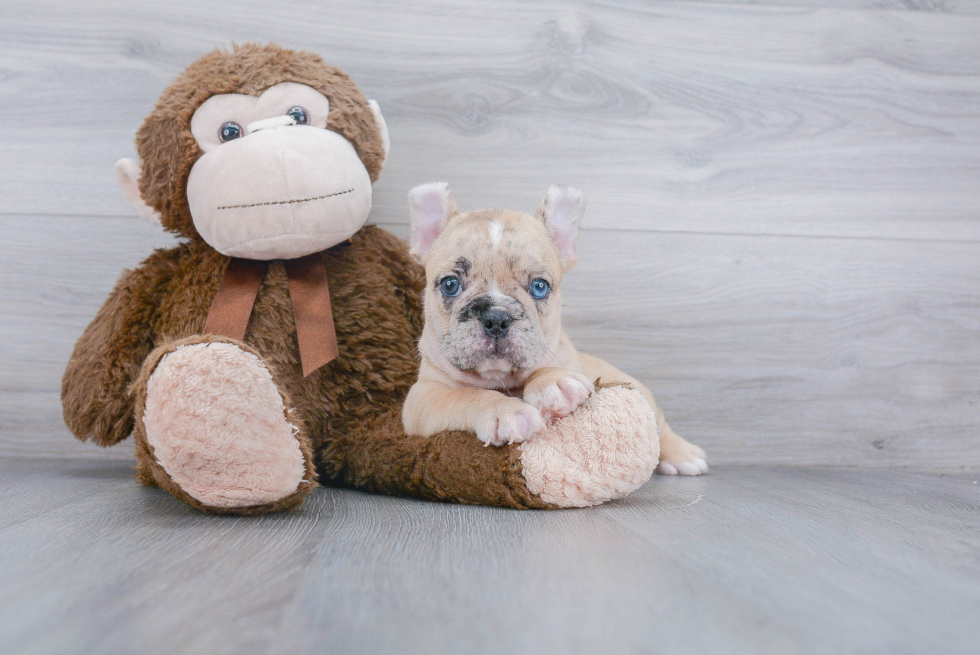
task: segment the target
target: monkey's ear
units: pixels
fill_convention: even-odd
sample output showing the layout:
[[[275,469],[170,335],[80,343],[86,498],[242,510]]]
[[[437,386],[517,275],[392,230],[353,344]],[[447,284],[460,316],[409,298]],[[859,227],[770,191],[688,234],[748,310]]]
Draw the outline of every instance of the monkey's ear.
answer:
[[[573,267],[577,261],[577,246],[579,230],[586,206],[585,198],[579,190],[569,187],[554,185],[548,189],[545,197],[538,208],[536,215],[543,220],[550,236],[558,249],[563,270],[567,271]]]
[[[162,226],[161,218],[159,213],[147,205],[141,198],[139,188],[139,179],[141,172],[141,166],[135,161],[124,157],[116,163],[115,168],[120,186],[128,202],[136,211],[140,218],[152,224]]]
[[[420,260],[424,261],[433,243],[445,227],[449,219],[459,212],[457,206],[446,183],[440,182],[420,185],[412,189],[408,194],[411,234],[410,242],[412,254]]]
[[[375,100],[371,99],[368,103],[372,111],[377,124],[381,133],[382,141],[384,152],[384,159],[382,165],[385,162],[390,151],[390,138],[386,122],[381,112],[379,104]]]

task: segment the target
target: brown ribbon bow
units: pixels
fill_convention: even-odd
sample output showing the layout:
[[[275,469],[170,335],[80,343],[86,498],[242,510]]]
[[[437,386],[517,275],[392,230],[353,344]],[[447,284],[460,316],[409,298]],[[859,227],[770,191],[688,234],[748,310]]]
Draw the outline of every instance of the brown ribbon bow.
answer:
[[[284,261],[292,304],[304,378],[339,355],[339,350],[332,313],[328,282],[322,253],[315,253],[304,257]],[[268,268],[269,262],[231,258],[209,312],[203,332],[229,337],[240,341],[244,339],[249,319],[264,276]]]

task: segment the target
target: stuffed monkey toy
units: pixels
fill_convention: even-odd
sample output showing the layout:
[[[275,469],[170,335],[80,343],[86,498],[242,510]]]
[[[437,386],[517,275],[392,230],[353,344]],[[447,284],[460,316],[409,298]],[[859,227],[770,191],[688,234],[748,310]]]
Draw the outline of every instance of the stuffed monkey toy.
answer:
[[[120,160],[116,171],[128,200],[142,217],[183,238],[179,246],[155,251],[137,269],[125,272],[75,347],[62,382],[64,419],[76,438],[108,447],[134,435],[138,482],[162,488],[197,509],[216,513],[257,514],[296,507],[319,482],[435,500],[525,508],[589,506],[632,492],[650,477],[658,458],[655,419],[639,391],[624,387],[603,387],[581,407],[526,444],[487,448],[471,433],[446,433],[427,438],[406,436],[401,426],[401,403],[418,374],[416,343],[422,328],[423,269],[400,239],[367,222],[373,189],[389,149],[387,128],[376,102],[367,100],[350,78],[315,55],[262,44],[209,53],[188,67],[164,92],[136,136],[139,162]]]

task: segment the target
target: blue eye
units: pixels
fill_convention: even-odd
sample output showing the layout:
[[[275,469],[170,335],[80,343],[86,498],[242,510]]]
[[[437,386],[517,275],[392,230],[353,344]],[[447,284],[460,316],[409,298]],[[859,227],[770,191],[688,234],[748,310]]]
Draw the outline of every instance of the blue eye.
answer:
[[[308,124],[308,116],[306,110],[299,106],[294,106],[287,111],[286,113],[295,120],[297,125],[304,125]]]
[[[237,122],[230,121],[221,125],[219,132],[219,139],[222,143],[239,138],[243,135],[243,129]]]
[[[541,278],[536,278],[530,283],[529,292],[532,297],[537,300],[544,299],[550,293],[550,286],[548,282]]]
[[[440,283],[440,290],[443,295],[449,297],[453,297],[459,294],[461,290],[460,280],[454,276],[448,276],[450,277],[443,278]]]

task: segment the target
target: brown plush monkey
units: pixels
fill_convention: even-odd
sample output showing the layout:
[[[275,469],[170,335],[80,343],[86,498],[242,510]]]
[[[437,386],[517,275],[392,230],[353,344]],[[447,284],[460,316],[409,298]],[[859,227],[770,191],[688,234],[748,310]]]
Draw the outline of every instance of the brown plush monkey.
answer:
[[[472,434],[447,433],[428,438],[407,437],[401,429],[400,404],[417,376],[416,341],[422,327],[423,271],[398,238],[374,226],[363,226],[371,207],[371,183],[377,179],[388,150],[387,129],[376,103],[367,100],[348,77],[313,54],[270,46],[249,45],[210,53],[191,65],[168,87],[136,135],[140,164],[123,159],[116,167],[125,193],[141,216],[186,239],[179,247],[156,251],[136,269],[126,272],[78,342],[63,378],[62,395],[65,421],[77,438],[108,447],[134,434],[140,483],[159,486],[199,510],[253,515],[297,506],[319,480],[387,493],[459,502],[537,508],[595,504],[632,491],[651,475],[650,444],[657,442],[638,392],[620,387],[601,390],[563,425],[556,425],[530,449],[520,445],[486,449]],[[604,415],[608,452],[597,453],[588,425]]]

